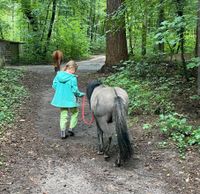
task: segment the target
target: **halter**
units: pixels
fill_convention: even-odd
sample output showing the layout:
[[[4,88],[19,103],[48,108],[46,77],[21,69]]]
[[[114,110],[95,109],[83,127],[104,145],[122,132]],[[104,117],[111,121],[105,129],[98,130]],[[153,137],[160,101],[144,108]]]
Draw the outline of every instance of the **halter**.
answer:
[[[94,121],[94,116],[92,112],[92,117],[90,121],[87,121],[85,118],[85,109],[84,111],[85,107],[86,96],[83,96],[82,103],[82,119],[84,123],[90,126]]]

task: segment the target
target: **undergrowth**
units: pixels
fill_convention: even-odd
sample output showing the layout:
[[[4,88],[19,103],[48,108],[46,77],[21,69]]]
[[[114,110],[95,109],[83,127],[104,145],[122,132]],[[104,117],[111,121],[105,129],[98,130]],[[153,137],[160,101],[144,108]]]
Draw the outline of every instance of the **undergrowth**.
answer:
[[[148,79],[139,79],[136,74],[139,74],[137,65],[133,71],[131,66],[127,66],[126,68],[122,68],[122,70],[108,77],[103,81],[105,85],[113,86],[117,86],[122,88],[126,90],[129,96],[129,114],[154,114],[152,113],[158,114],[168,112],[174,110],[174,105],[170,99],[171,96],[173,91],[169,86],[172,85],[173,80],[171,80],[168,78],[164,78],[162,77],[158,79],[149,81]]]
[[[158,121],[155,123],[146,123],[143,128],[152,130],[156,127],[160,128],[160,133],[164,134],[166,139],[173,140],[177,146],[179,150],[181,157],[184,158],[185,152],[189,146],[195,145],[200,146],[200,127],[196,126],[189,125],[187,120],[185,116],[179,113],[176,113],[176,109],[172,99],[177,95],[182,92],[189,92],[190,87],[185,84],[182,79],[180,74],[173,72],[168,72],[167,66],[145,63],[147,62],[137,63],[130,61],[124,63],[121,67],[117,69],[117,73],[111,75],[104,80],[104,83],[107,85],[120,87],[126,90],[129,96],[129,114],[155,114],[159,115]]]
[[[23,98],[27,95],[27,91],[25,89],[22,85],[20,81],[21,77],[23,76],[23,72],[19,70],[17,70],[1,68],[0,71],[0,119],[0,134],[2,134],[4,130],[6,125],[10,124],[13,122],[15,115],[15,111],[17,107],[21,104]]]
[[[200,126],[196,127],[189,124],[188,124],[187,120],[183,115],[176,113],[172,113],[170,114],[164,115],[160,115],[157,125],[159,127],[161,132],[167,136],[165,137],[172,139],[176,144],[179,149],[179,151],[181,155],[181,157],[185,158],[185,152],[187,148],[188,147],[194,145],[200,145]]]

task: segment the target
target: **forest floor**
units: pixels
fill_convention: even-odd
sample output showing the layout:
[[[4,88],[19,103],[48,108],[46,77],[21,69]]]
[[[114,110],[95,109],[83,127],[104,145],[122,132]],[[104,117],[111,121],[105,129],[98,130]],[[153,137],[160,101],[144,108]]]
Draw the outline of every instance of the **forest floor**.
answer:
[[[103,157],[97,154],[97,146],[96,127],[94,123],[90,126],[85,125],[80,118],[77,128],[75,131],[75,136],[62,140],[59,133],[59,110],[51,106],[50,103],[53,95],[52,82],[54,75],[53,68],[50,66],[23,67],[27,70],[23,79],[23,83],[30,93],[30,97],[26,100],[18,111],[17,119],[13,127],[7,129],[4,136],[0,138],[1,153],[0,157],[5,161],[0,168],[0,194],[7,194],[87,194],[112,194],[116,193],[123,194],[197,194],[200,190],[200,160],[199,153],[192,150],[188,151],[185,160],[180,159],[179,155],[176,149],[171,147],[161,149],[158,145],[162,138],[157,132],[147,133],[142,129],[143,124],[154,120],[152,116],[138,116],[130,127],[130,132],[134,149],[134,154],[130,161],[119,168],[112,166],[116,156],[114,146],[113,146],[110,160],[104,161]],[[81,91],[85,91],[86,83],[90,80],[105,75],[95,72],[103,63],[104,57],[98,57],[88,61],[79,62],[80,66],[78,71],[79,87]],[[86,109],[86,118],[91,118],[87,104]]]

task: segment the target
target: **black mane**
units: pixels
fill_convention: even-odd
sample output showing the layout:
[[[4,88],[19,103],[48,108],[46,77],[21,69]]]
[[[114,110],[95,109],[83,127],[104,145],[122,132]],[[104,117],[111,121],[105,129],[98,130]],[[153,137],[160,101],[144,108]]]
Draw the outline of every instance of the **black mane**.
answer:
[[[99,86],[102,85],[102,82],[98,80],[94,80],[90,82],[89,82],[87,86],[86,93],[87,97],[89,101],[90,104],[90,100],[94,89]]]

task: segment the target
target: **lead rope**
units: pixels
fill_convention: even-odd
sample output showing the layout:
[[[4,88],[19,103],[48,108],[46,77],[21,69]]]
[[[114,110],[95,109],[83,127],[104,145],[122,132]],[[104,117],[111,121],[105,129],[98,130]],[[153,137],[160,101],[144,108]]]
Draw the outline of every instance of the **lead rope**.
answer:
[[[90,126],[94,121],[94,116],[92,112],[92,117],[90,121],[87,121],[85,118],[85,108],[86,96],[83,96],[82,103],[82,113],[81,111],[82,115],[82,119],[84,123]]]

